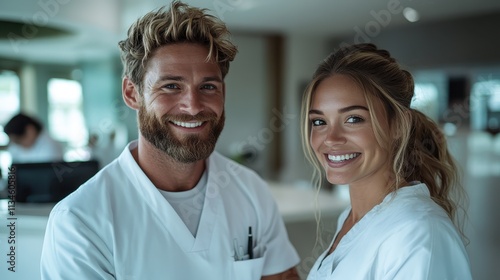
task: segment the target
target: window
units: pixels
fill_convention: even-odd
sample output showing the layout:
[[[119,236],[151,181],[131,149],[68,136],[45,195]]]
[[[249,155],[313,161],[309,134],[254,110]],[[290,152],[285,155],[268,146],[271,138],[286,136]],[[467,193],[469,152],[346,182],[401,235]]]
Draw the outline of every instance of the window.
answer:
[[[488,129],[495,130],[495,132],[500,131],[500,80],[496,79],[490,79],[486,80],[481,80],[475,83],[472,90],[473,98],[471,101],[471,110],[473,118],[473,124],[475,129]]]
[[[20,81],[18,76],[15,72],[11,71],[0,71],[0,131],[1,129],[0,138],[0,146],[8,144],[8,137],[3,133],[3,129],[2,125],[9,121],[12,116],[19,112],[20,108]]]
[[[415,83],[415,93],[413,99],[411,103],[411,107],[416,109],[422,112],[435,121],[439,120],[438,119],[438,88],[434,84],[430,83]]]
[[[19,112],[20,108],[20,81],[18,75],[14,71],[4,70],[0,70],[0,146],[6,146],[9,142],[9,138],[3,131],[3,125],[10,120],[12,116]],[[0,150],[0,173],[3,173],[3,177],[6,176],[8,167],[11,163],[11,158],[8,152]]]
[[[487,106],[489,111],[494,112],[500,112],[500,80],[489,80],[491,81],[480,82],[476,85],[483,88],[481,88],[488,97]]]
[[[66,143],[68,150],[67,154],[86,145],[88,137],[88,132],[82,110],[83,104],[82,89],[80,83],[73,80],[52,78],[48,81],[48,100],[49,106],[48,110],[49,118],[49,130],[52,136],[57,140]],[[71,160],[76,160],[79,158],[71,158]]]

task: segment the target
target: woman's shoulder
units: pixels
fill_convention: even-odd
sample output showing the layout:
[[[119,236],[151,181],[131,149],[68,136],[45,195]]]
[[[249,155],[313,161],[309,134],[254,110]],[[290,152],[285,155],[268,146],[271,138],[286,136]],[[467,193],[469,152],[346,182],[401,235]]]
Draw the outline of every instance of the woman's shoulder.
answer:
[[[455,227],[444,209],[431,199],[425,184],[419,184],[402,188],[393,194],[393,196],[385,200],[378,210],[379,214],[379,221],[384,227],[389,228],[401,235],[405,232],[409,234],[414,235],[419,233],[430,232],[436,229],[439,231],[456,231]]]

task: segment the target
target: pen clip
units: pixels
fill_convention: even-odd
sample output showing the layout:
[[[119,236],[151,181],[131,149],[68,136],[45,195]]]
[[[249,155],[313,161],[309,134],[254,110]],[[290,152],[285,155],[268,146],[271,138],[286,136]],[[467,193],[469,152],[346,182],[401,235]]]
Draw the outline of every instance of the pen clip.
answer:
[[[248,239],[247,248],[249,259],[253,259],[253,239],[252,228],[250,225],[249,228]]]

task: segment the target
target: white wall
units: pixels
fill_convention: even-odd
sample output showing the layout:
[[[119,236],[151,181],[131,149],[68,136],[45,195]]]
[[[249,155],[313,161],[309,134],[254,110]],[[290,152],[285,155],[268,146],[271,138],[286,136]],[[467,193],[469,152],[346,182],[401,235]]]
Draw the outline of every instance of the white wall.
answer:
[[[310,79],[317,66],[329,53],[328,42],[325,38],[300,35],[288,35],[285,39],[284,47],[283,94],[283,105],[279,108],[271,108],[271,95],[277,94],[269,91],[269,72],[266,55],[266,37],[262,35],[236,35],[233,39],[240,50],[231,66],[226,81],[226,125],[217,145],[217,151],[230,155],[237,147],[246,144],[259,154],[257,161],[249,165],[264,177],[268,177],[270,140],[269,133],[274,127],[273,118],[280,118],[284,126],[282,141],[283,166],[278,178],[283,182],[300,184],[309,183],[312,170],[303,155],[300,137],[300,105],[303,88]]]
[[[226,119],[225,127],[219,139],[216,149],[223,154],[231,157],[241,151],[241,147],[245,146],[257,153],[257,159],[248,166],[254,169],[260,174],[264,173],[269,166],[269,157],[267,152],[267,139],[263,133],[267,125],[266,121],[268,118],[268,98],[269,94],[267,84],[268,69],[266,67],[266,38],[262,36],[237,35],[233,37],[233,41],[238,47],[239,51],[235,59],[230,65],[229,72],[225,79],[226,85],[226,101],[225,105]]]
[[[300,106],[302,94],[305,85],[311,78],[318,65],[330,52],[326,39],[321,37],[316,37],[301,35],[288,35],[286,39],[285,48],[285,52],[284,91],[284,113],[290,116],[290,121],[287,125],[283,137],[284,153],[283,168],[281,178],[282,182],[297,183],[309,183],[313,171],[303,155],[300,136]]]

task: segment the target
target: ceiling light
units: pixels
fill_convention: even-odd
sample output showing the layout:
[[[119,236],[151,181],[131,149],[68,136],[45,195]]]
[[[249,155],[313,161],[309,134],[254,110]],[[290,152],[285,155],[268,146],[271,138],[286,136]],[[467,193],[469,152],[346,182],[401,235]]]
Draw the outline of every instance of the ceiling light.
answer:
[[[407,8],[404,8],[403,13],[404,17],[410,22],[415,22],[419,20],[419,13],[414,9],[409,7],[405,7]]]

